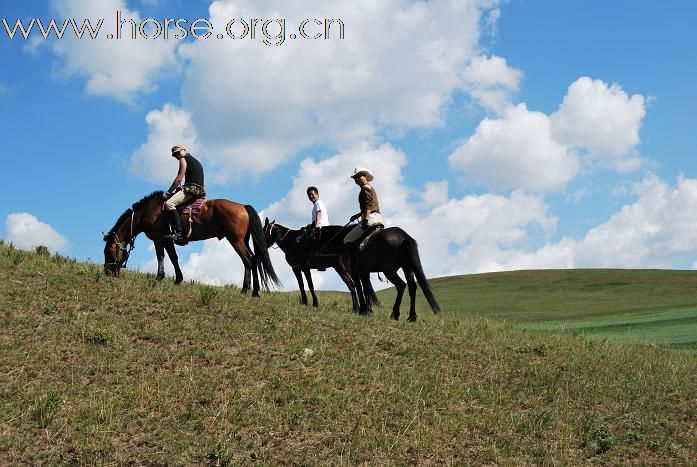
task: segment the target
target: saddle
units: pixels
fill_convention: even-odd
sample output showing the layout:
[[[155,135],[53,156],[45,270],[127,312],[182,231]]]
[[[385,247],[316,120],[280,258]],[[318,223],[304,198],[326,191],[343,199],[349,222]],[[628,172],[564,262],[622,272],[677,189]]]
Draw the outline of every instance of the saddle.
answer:
[[[369,226],[366,230],[363,235],[359,240],[359,245],[358,250],[363,251],[367,245],[370,239],[378,232],[384,229],[384,224],[375,224],[377,225]]]
[[[193,225],[194,219],[200,212],[204,204],[208,200],[204,197],[187,200],[178,206],[177,207],[177,212],[179,216],[184,215],[189,228],[183,232],[185,238],[175,242],[177,245],[184,246],[188,243],[188,238],[190,237],[193,230]],[[166,211],[165,202],[162,205],[162,211]]]

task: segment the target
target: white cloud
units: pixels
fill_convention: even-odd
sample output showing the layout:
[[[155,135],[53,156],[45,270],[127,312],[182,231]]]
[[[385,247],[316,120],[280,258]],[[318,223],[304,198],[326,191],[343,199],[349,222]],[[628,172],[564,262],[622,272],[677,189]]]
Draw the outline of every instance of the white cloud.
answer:
[[[676,186],[671,186],[653,175],[648,175],[644,180],[634,186],[633,193],[639,197],[636,202],[626,205],[606,222],[590,230],[578,245],[576,265],[581,266],[606,267],[673,267],[673,262],[682,256],[697,253],[697,179],[679,177]]]
[[[593,158],[610,164],[621,171],[637,170],[642,164],[642,160],[633,152],[640,141],[639,134],[641,123],[646,113],[646,99],[640,95],[629,96],[619,85],[615,84],[609,86],[603,81],[582,77],[569,86],[568,91],[558,111],[551,115],[552,132],[555,138],[561,143],[571,147],[585,148]]]
[[[362,141],[372,141],[385,128],[405,129],[438,125],[442,122],[442,112],[455,90],[465,89],[465,71],[470,61],[476,58],[481,24],[486,16],[495,17],[497,0],[414,2],[407,0],[387,0],[379,2],[318,2],[302,0],[284,4],[280,11],[276,1],[214,1],[208,10],[216,32],[224,33],[225,25],[233,18],[287,18],[285,43],[276,47],[264,46],[261,30],[257,30],[257,40],[210,39],[182,45],[179,50],[186,67],[181,106],[191,115],[202,149],[222,180],[243,173],[262,173],[271,169],[310,144],[330,143],[345,151]],[[290,34],[297,34],[300,18],[340,18],[345,26],[345,40],[290,40]],[[511,71],[502,60],[495,57],[483,61],[489,64],[482,91],[511,87]],[[473,86],[483,78],[471,74],[467,84]],[[314,34],[316,26],[311,22],[306,29]],[[279,31],[275,22],[270,33]]]
[[[58,71],[61,76],[77,76],[86,78],[86,92],[91,95],[106,96],[131,103],[138,93],[154,91],[157,80],[166,68],[172,68],[176,65],[174,53],[177,41],[171,40],[138,38],[134,40],[130,38],[132,27],[130,23],[125,23],[122,29],[123,36],[119,39],[108,39],[107,34],[116,34],[116,12],[120,11],[122,19],[127,20],[133,19],[139,25],[142,19],[138,11],[129,9],[124,0],[52,0],[52,6],[60,18],[74,18],[80,27],[84,19],[90,19],[94,29],[100,18],[104,20],[99,37],[93,40],[87,34],[81,39],[75,38],[69,26],[62,39],[52,42],[52,50],[59,59]]]
[[[67,238],[57,232],[54,228],[47,224],[39,221],[34,215],[25,212],[21,213],[12,213],[7,216],[6,221],[6,240],[18,248],[22,249],[31,250],[38,246],[45,246],[52,252],[64,251],[67,248],[68,242]]]
[[[445,203],[449,199],[448,194],[448,181],[440,181],[438,182],[432,182],[426,183],[424,192],[421,195],[424,208],[433,207]]]
[[[481,122],[473,135],[462,144],[450,155],[449,160],[453,168],[462,170],[468,179],[497,189],[518,188],[535,191],[551,191],[561,189],[580,172],[580,162],[575,153],[552,138],[549,117],[543,113],[529,111],[523,103],[513,107],[509,107],[500,119],[486,119]]]
[[[145,117],[149,128],[148,140],[135,151],[131,160],[131,172],[151,182],[169,183],[173,180],[177,170],[177,165],[171,157],[170,148],[176,144],[182,145],[193,154],[197,154],[198,147],[196,133],[192,125],[190,115],[180,108],[167,104],[160,110],[153,110]]]
[[[510,104],[512,94],[518,91],[522,73],[518,70],[509,67],[504,57],[493,56],[491,57],[474,57],[472,61],[464,71],[463,76],[466,88],[479,102],[485,109],[498,114],[502,113]]]
[[[609,86],[601,81],[583,77],[571,84],[558,111],[550,115],[528,110],[525,104],[507,108],[507,95],[498,91],[495,85],[501,83],[503,90],[516,89],[518,77],[513,69],[506,75],[506,65],[495,57],[486,62],[473,62],[471,74],[479,77],[486,95],[489,91],[486,78],[488,69],[498,69],[493,85],[491,110],[505,108],[500,118],[483,120],[473,134],[452,153],[449,160],[453,168],[462,170],[468,180],[497,189],[517,188],[535,191],[554,191],[562,189],[581,172],[582,165],[589,168],[595,165],[612,168],[620,172],[628,172],[638,170],[645,162],[637,153],[636,147],[639,143],[639,131],[645,112],[645,98],[639,95],[629,96],[617,85]],[[472,93],[477,97],[480,90],[474,86]]]

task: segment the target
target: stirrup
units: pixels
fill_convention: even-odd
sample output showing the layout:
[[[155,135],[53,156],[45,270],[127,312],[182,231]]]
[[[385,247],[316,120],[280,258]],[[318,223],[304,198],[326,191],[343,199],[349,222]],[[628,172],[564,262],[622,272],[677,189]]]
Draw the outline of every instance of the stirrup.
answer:
[[[169,240],[176,241],[180,241],[184,239],[183,234],[180,232],[175,232],[173,233],[164,235],[163,238]]]

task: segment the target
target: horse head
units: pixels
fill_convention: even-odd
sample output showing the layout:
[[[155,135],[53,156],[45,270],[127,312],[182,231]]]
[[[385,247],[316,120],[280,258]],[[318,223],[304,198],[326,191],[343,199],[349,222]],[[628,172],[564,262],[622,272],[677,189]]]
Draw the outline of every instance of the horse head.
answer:
[[[120,272],[120,269],[125,267],[129,256],[129,251],[126,242],[119,241],[117,233],[111,232],[104,235],[103,238],[105,242],[104,253],[104,271],[106,275],[118,276]]]
[[[278,229],[273,228],[276,227],[275,220],[271,221],[266,217],[263,231],[264,231],[265,240],[268,247],[270,247],[277,241],[279,236]]]

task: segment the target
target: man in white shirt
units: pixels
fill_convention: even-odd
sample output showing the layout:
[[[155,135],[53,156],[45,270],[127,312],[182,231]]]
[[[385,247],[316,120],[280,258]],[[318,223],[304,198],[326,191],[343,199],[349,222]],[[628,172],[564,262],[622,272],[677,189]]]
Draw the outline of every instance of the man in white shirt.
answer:
[[[315,228],[320,228],[329,225],[329,219],[326,207],[321,199],[317,188],[313,186],[307,187],[307,195],[309,199],[313,204],[311,221]]]

